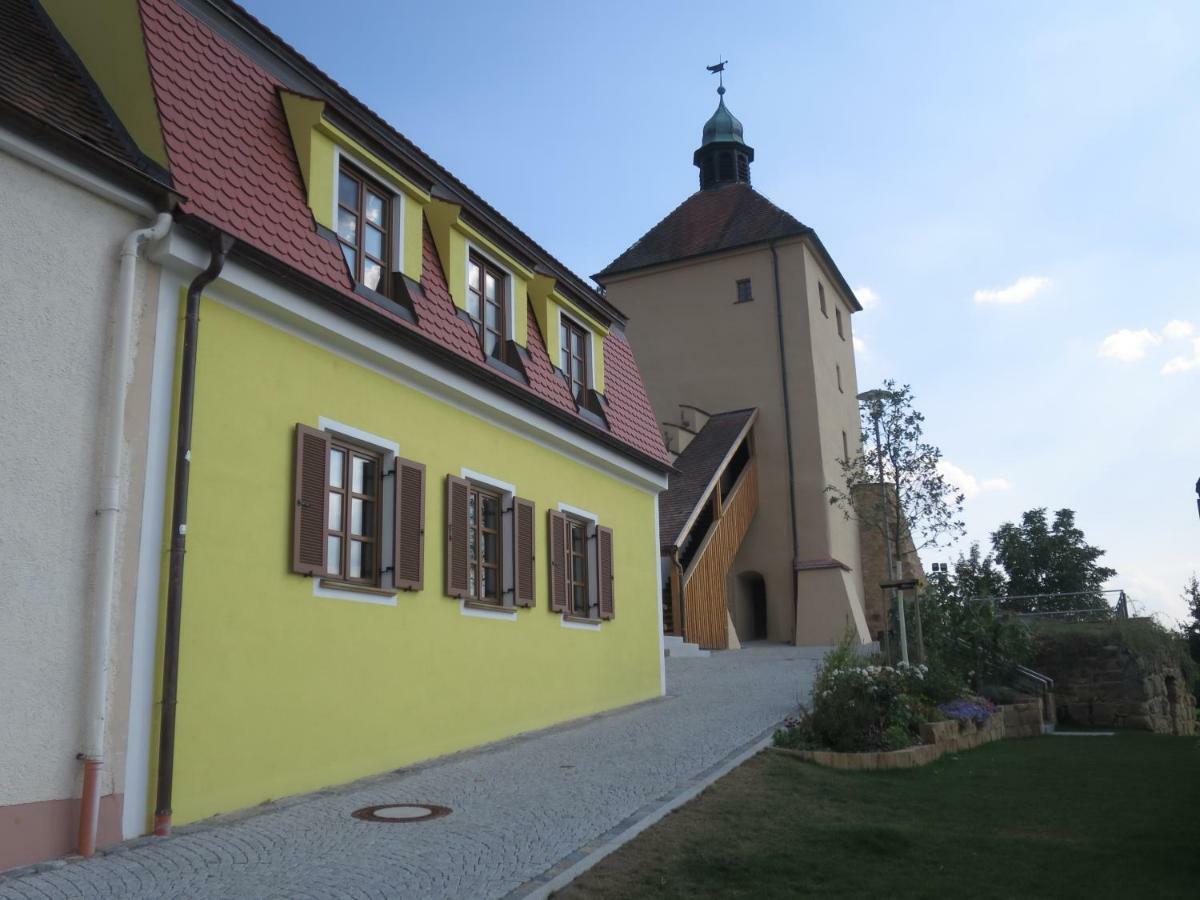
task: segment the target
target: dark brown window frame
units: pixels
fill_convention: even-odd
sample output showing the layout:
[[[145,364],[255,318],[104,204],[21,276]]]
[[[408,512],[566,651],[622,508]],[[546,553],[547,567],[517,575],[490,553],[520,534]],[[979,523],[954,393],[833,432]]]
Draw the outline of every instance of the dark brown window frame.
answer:
[[[471,314],[469,308],[467,312],[474,324],[481,348],[485,354],[504,359],[507,344],[511,337],[509,333],[509,294],[510,274],[498,265],[472,248],[468,254],[468,266],[466,288],[468,295],[475,294],[479,300],[479,319]],[[485,286],[488,273],[496,279],[498,303],[492,303],[487,299]],[[487,326],[487,308],[489,303],[498,307],[499,330],[492,329]],[[480,269],[479,287],[478,291],[473,290],[470,283],[470,268],[472,264]],[[489,334],[495,334],[497,339],[494,351],[488,354],[487,346]]]
[[[335,190],[336,211],[346,210],[356,217],[356,239],[353,243],[342,238],[336,219],[333,227],[341,247],[350,249],[356,254],[352,274],[355,282],[386,296],[390,294],[390,283],[392,271],[393,213],[394,193],[347,161],[340,160],[338,172],[339,178]],[[365,211],[366,194],[369,189],[384,201],[381,227],[367,223]],[[355,181],[358,187],[358,205],[353,208],[342,203],[341,197],[340,180],[343,175]],[[368,227],[372,227],[382,232],[383,259],[367,253],[365,236]],[[367,258],[381,266],[380,282],[373,288],[366,284],[364,275]]]
[[[342,497],[339,529],[330,528],[327,514],[325,525],[325,539],[327,544],[332,536],[340,539],[339,571],[333,572],[331,568],[332,558],[328,559],[323,580],[354,586],[381,587],[383,569],[382,560],[382,543],[383,507],[382,485],[385,451],[348,438],[335,432],[329,432],[330,438],[329,468],[326,489],[327,495],[338,494]],[[350,527],[352,503],[356,499],[373,504],[372,531],[370,535],[353,534]],[[353,542],[372,545],[370,576],[349,576],[350,550]],[[352,483],[353,461],[355,455],[373,464],[372,493],[354,491]],[[340,487],[334,487],[334,453],[344,453]]]
[[[560,313],[560,345],[564,337],[568,338],[568,344],[560,347],[560,365],[569,361],[569,365],[562,370],[566,378],[573,397],[579,401],[591,386],[591,363],[590,356],[591,333],[569,316]],[[582,368],[582,380],[576,377],[576,364]],[[571,344],[576,342],[580,353],[576,353]]]
[[[591,542],[594,532],[593,522],[575,515],[566,514],[566,566],[567,616],[592,620],[599,617],[592,615],[593,601],[593,593],[591,581],[592,570],[591,553]],[[574,578],[575,562],[577,558],[582,560],[582,581]],[[576,590],[581,588],[585,607],[581,612],[576,603]],[[581,536],[581,553],[576,553],[574,549],[574,536],[577,531]]]
[[[470,513],[468,512],[469,543],[468,548],[468,586],[466,599],[471,602],[499,607],[506,606],[504,553],[506,520],[505,511],[505,492],[499,488],[468,479],[468,511],[474,503],[475,513],[475,527],[470,527]],[[485,497],[495,500],[497,509],[496,529],[484,529],[481,511],[481,500]],[[484,562],[482,550],[485,544],[484,534],[495,533],[496,560],[494,564]],[[496,592],[494,598],[483,594],[485,569],[494,569]],[[472,545],[474,549],[475,561],[471,563],[470,558]],[[473,576],[476,590],[471,591],[470,583]]]
[[[736,296],[735,303],[753,302],[752,279],[748,278],[736,279]],[[743,292],[743,286],[745,286],[745,296],[742,296]]]

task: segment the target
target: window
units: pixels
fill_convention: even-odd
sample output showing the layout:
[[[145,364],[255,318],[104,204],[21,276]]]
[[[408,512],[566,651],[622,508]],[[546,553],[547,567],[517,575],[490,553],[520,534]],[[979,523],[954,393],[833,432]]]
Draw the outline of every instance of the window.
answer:
[[[748,302],[753,300],[752,291],[752,283],[751,279],[740,279],[736,281],[736,293],[737,297],[736,302],[741,303]]]
[[[342,165],[339,175],[337,220],[337,235],[344,257],[355,280],[370,289],[386,294],[390,251],[389,227],[391,212],[391,200],[387,192],[352,168]]]
[[[328,487],[327,558],[326,572],[330,577],[355,583],[378,584],[380,571],[378,545],[380,514],[380,484],[381,462],[378,454],[334,437],[331,441]]]
[[[488,356],[502,357],[508,339],[507,288],[507,277],[504,272],[475,253],[471,253],[468,262],[468,285],[467,310],[474,324],[484,352]]]
[[[605,620],[614,618],[614,546],[612,530],[578,515],[551,509],[548,514],[548,526],[550,569],[550,610],[571,617]]]
[[[567,532],[567,586],[570,614],[584,618],[595,618],[592,612],[589,585],[588,540],[589,523],[568,515],[566,524]]]
[[[841,434],[843,447],[843,460],[848,462],[850,457],[848,449],[848,440],[846,431],[842,430]]]
[[[840,364],[835,364],[837,385],[839,392],[844,392],[842,381],[842,376],[840,366]]]
[[[818,282],[818,293],[820,310],[825,317],[828,317],[828,314],[824,287],[822,283]]]
[[[298,422],[295,429],[292,555],[292,571],[361,592],[420,590],[423,586],[423,570],[425,466],[367,441],[374,437],[342,425],[346,432],[316,429]]]
[[[569,382],[573,398],[580,399],[589,386],[589,362],[588,355],[589,333],[567,317],[560,316],[561,367]]]
[[[845,337],[843,325],[843,319],[841,309],[835,309],[838,336],[844,341]]]
[[[468,597],[484,602],[500,603],[503,583],[502,548],[502,496],[497,492],[472,484],[468,496]]]

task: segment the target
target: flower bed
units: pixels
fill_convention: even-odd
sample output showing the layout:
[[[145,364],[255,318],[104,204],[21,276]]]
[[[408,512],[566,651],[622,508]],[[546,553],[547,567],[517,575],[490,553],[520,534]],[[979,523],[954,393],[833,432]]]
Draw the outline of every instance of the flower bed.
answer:
[[[774,746],[823,764],[849,768],[888,768],[924,765],[948,750],[966,749],[1020,731],[1022,736],[1040,732],[1041,717],[1040,704],[1033,703],[1034,713],[996,715],[1000,709],[985,698],[968,694],[956,681],[923,666],[879,665],[861,657],[846,643],[828,655],[815,680],[811,705],[789,718],[775,735]]]

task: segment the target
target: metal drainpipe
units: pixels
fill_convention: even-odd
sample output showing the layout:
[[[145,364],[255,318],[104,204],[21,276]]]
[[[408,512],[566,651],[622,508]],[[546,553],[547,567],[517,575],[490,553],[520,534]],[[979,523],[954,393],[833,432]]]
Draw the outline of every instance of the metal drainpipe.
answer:
[[[175,739],[181,613],[182,609],[184,562],[186,547],[187,514],[199,323],[199,308],[201,292],[220,275],[234,240],[231,236],[215,231],[211,241],[211,257],[207,268],[193,279],[187,291],[173,494],[173,506],[162,680],[162,698],[154,833],[159,836],[170,835]]]
[[[795,489],[795,476],[791,418],[786,356],[786,346],[783,324],[783,310],[776,244],[772,241],[769,245],[772,258],[778,341],[785,427],[785,436],[788,473],[790,519],[792,546],[792,592],[793,604],[798,603],[798,574],[796,569],[799,553]],[[793,632],[793,643],[796,636]]]

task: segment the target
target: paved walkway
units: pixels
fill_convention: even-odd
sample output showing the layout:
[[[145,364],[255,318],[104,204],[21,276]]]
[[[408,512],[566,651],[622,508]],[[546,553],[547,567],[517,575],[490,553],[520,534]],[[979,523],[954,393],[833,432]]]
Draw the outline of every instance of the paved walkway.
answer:
[[[776,724],[808,693],[815,664],[812,653],[790,647],[760,645],[703,659],[669,659],[667,698],[339,789],[308,795],[238,819],[187,827],[169,839],[143,838],[100,856],[0,881],[0,900],[112,897],[132,898],[485,898],[525,892],[530,882],[649,805],[674,793]],[[422,801],[452,807],[452,815],[418,824],[372,824],[349,817],[360,806]]]

